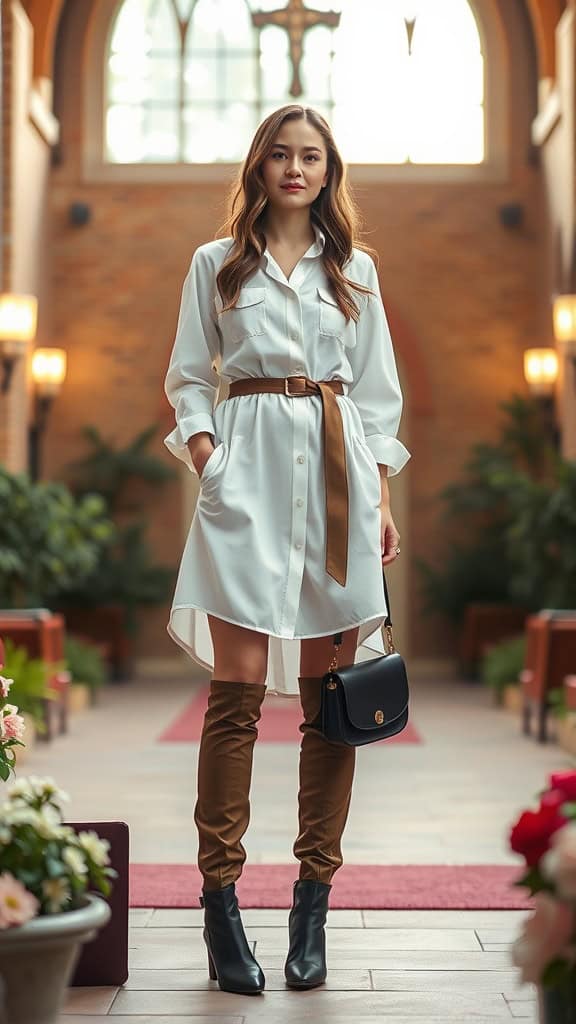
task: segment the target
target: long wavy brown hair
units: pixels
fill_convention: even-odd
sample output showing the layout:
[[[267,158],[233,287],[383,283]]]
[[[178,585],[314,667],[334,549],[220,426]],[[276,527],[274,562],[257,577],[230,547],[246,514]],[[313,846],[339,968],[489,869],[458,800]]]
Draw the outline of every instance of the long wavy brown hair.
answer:
[[[272,149],[275,140],[285,120],[306,119],[321,135],[327,151],[328,181],[310,207],[310,221],[324,232],[325,240],[322,261],[337,303],[347,320],[357,320],[360,310],[351,293],[351,288],[365,294],[374,294],[370,289],[347,278],[342,270],[355,247],[367,252],[377,261],[377,252],[357,238],[362,220],[347,183],[346,168],[336,146],[330,126],[321,114],[312,108],[290,103],[273,112],[258,127],[240,171],[228,194],[226,220],[217,233],[217,237],[232,237],[234,242],[217,276],[217,285],[226,311],[235,305],[243,283],[256,268],[266,247],[266,238],[263,230],[268,198],[261,171],[261,165]]]

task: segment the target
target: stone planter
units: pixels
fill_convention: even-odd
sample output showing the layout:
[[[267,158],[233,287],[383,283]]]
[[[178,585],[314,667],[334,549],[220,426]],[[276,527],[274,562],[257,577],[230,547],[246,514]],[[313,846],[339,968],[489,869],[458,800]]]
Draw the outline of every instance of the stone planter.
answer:
[[[71,714],[81,712],[92,704],[91,689],[87,684],[74,682],[70,685],[67,696],[67,703],[68,709]]]
[[[565,717],[556,719],[556,733],[559,745],[571,754],[576,756],[576,712],[569,711]]]
[[[0,930],[0,978],[2,982],[4,1006],[0,1003],[0,1021],[10,1024],[54,1024],[58,1019],[65,996],[66,987],[71,977],[83,944],[94,938],[97,930],[107,924],[111,914],[109,904],[100,896],[91,893],[84,896],[84,905],[77,910],[34,918],[23,925]]]
[[[517,683],[510,683],[505,686],[503,692],[503,704],[506,709],[517,714],[521,713],[523,706],[523,698],[521,686]]]
[[[565,986],[561,988],[544,988],[538,987],[538,1004],[540,1024],[576,1024],[576,981],[572,980],[569,986]]]

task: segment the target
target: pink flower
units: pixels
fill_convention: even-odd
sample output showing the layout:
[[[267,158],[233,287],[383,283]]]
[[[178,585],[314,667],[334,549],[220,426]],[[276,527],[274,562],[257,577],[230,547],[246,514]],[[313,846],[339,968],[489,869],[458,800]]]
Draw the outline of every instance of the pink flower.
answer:
[[[39,907],[39,903],[35,896],[31,893],[17,880],[8,871],[0,875],[0,929],[5,929],[11,926],[23,924],[35,916]]]
[[[567,900],[576,900],[576,823],[570,823],[557,831],[551,838],[550,848],[545,854],[541,862],[541,872],[554,883],[560,898]]]
[[[576,920],[573,908],[559,901],[546,892],[539,892],[534,897],[535,907],[533,915],[524,921],[522,932],[512,945],[511,953],[513,964],[521,970],[521,982],[538,984],[547,965],[558,956],[563,956],[569,959],[573,959],[574,949],[568,945],[573,937]]]
[[[13,679],[6,678],[0,675],[0,698],[7,698],[8,694],[10,688],[13,683]]]
[[[16,739],[21,740],[23,736],[25,728],[24,718],[17,714],[10,714],[3,716],[2,721],[4,737],[2,738],[9,739],[13,738]]]

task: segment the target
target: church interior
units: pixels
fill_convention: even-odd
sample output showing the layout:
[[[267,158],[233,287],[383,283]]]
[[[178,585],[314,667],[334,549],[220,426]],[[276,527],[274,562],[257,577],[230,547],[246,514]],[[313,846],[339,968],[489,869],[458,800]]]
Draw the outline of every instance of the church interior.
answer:
[[[66,820],[128,824],[131,850],[115,884],[127,903],[112,913],[116,940],[125,923],[124,975],[84,948],[85,979],[70,974],[54,1016],[12,1017],[2,1002],[2,932],[0,926],[0,1024],[42,1021],[159,1024],[301,1019],[300,998],[317,1021],[466,1022],[525,1020],[559,1024],[541,979],[512,959],[513,941],[534,910],[534,896],[512,887],[521,867],[509,830],[553,774],[576,773],[576,0],[19,0],[1,0],[0,579],[0,675],[17,675],[17,646],[45,667],[53,689],[42,700],[15,679],[13,700],[29,713],[14,775],[53,776],[71,796]],[[407,665],[411,707],[408,727],[394,739],[359,747],[353,796],[328,924],[328,983],[305,995],[285,990],[282,971],[296,824],[298,712],[277,697],[266,701],[256,750],[241,905],[249,939],[266,969],[267,989],[260,1000],[220,992],[206,972],[192,814],[199,732],[209,678],[169,637],[166,628],[179,559],[199,496],[199,482],[162,444],[175,422],[163,388],[185,275],[197,246],[220,236],[231,188],[256,127],[274,109],[293,101],[319,110],[332,126],[361,218],[361,239],[378,253],[378,276],[405,400],[398,436],[412,457],[389,487],[401,539],[401,554],[386,572],[394,610],[394,643]],[[82,671],[95,673],[81,704]],[[576,1007],[576,965],[569,1000]]]

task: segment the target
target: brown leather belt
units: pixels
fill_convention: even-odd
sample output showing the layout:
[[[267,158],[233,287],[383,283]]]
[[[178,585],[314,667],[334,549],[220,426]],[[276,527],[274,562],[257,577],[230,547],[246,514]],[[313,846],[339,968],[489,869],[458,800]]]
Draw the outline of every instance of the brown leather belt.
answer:
[[[245,378],[231,382],[228,397],[266,392],[278,393],[293,397],[321,395],[323,409],[323,440],[326,506],[326,572],[340,584],[345,587],[347,574],[349,507],[345,443],[341,412],[335,396],[344,393],[342,382],[336,380],[314,381],[304,376],[291,376],[284,378],[261,377],[257,378]]]

